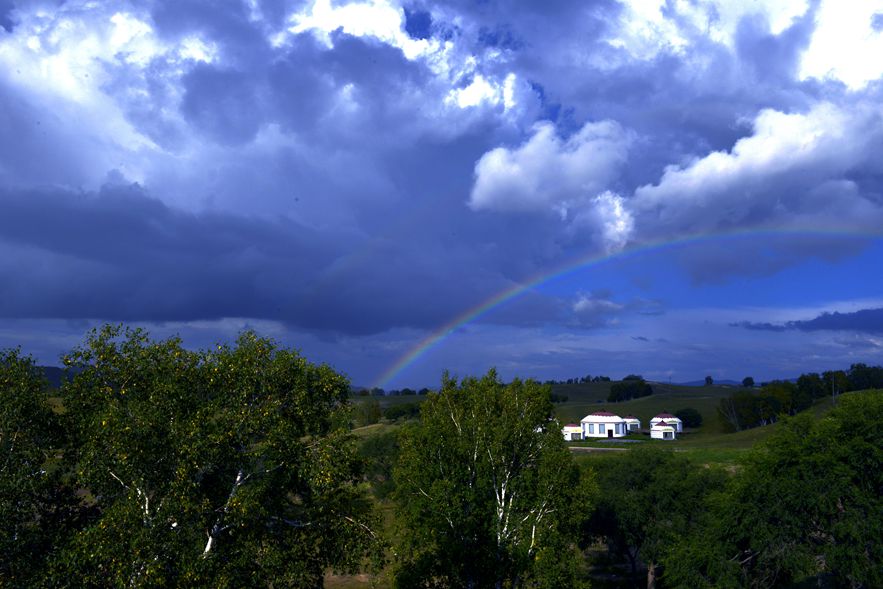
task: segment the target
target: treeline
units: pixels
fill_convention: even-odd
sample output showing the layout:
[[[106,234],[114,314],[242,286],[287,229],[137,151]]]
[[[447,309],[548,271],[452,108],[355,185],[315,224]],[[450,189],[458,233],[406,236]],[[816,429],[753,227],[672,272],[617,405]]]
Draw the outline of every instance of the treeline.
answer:
[[[425,395],[431,392],[429,388],[424,387],[418,390],[406,387],[401,389],[392,389],[388,391],[380,387],[375,387],[370,389],[366,388],[359,389],[355,391],[355,395],[363,397],[368,396],[392,396]]]
[[[763,384],[760,390],[741,390],[722,400],[717,410],[726,423],[735,431],[771,424],[775,422],[783,416],[791,416],[810,407],[815,400],[828,396],[834,396],[846,392],[878,388],[883,388],[883,367],[858,363],[852,365],[848,371],[828,371],[821,373],[804,373],[795,382],[787,381],[772,381]]]
[[[598,375],[596,376],[586,375],[584,376],[558,380],[552,379],[544,381],[544,384],[552,385],[575,384],[580,384],[604,382],[611,382],[611,377]]]

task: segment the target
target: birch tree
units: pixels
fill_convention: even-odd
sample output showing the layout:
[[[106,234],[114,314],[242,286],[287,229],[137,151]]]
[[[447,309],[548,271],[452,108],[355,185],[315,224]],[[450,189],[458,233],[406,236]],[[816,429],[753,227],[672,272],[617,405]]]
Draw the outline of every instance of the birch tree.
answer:
[[[77,373],[61,393],[76,426],[77,479],[101,513],[96,522],[78,534],[55,565],[53,583],[81,586],[319,586],[328,567],[354,568],[375,542],[368,500],[358,485],[359,471],[352,443],[342,426],[348,387],[347,380],[326,366],[314,366],[297,354],[246,331],[235,344],[201,352],[186,351],[178,338],[152,342],[144,331],[107,327],[92,333],[83,345],[64,359]]]
[[[553,420],[549,389],[531,381],[502,384],[493,370],[481,379],[468,378],[459,383],[445,375],[439,394],[429,394],[421,409],[420,423],[405,430],[400,436],[401,456],[395,474],[403,535],[397,581],[402,587],[511,587],[576,585],[574,540],[583,514],[588,514],[589,483],[582,479],[563,442],[559,425]]]

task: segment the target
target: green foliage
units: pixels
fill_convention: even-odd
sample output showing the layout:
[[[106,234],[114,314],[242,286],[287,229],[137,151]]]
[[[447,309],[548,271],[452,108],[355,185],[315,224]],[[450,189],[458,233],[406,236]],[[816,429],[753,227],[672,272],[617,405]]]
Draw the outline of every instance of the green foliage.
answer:
[[[58,454],[63,443],[59,418],[48,407],[46,393],[47,383],[41,371],[30,358],[24,357],[16,350],[0,351],[0,586],[19,587],[33,586],[39,573],[45,568],[45,561],[64,536],[69,526],[77,525],[78,512],[73,491],[62,482],[63,467],[58,462]]]
[[[883,516],[883,471],[883,392],[844,395],[837,408],[820,420],[805,413],[784,423],[776,433],[751,453],[726,494],[719,495],[703,529],[685,539],[666,562],[668,584],[675,587],[782,587],[809,582],[817,586],[850,587],[883,587]]]
[[[734,431],[740,431],[744,429],[776,423],[782,410],[782,403],[780,398],[772,394],[747,390],[739,390],[729,397],[721,399],[718,410],[719,414]]]
[[[713,378],[709,375],[710,376],[706,376],[704,380],[705,386],[712,386],[714,382]]]
[[[682,420],[683,427],[693,428],[697,428],[701,426],[703,421],[702,416],[695,408],[690,407],[686,407],[675,412],[675,416]]]
[[[233,345],[204,352],[185,351],[178,339],[152,342],[144,331],[108,326],[89,335],[84,345],[64,358],[78,373],[61,391],[73,427],[78,483],[89,491],[101,516],[75,536],[54,563],[51,584],[62,586],[317,586],[328,567],[356,568],[375,543],[368,500],[358,486],[361,476],[353,442],[340,424],[346,424],[348,382],[327,366],[314,366],[297,354],[247,331]]]
[[[398,431],[387,431],[377,435],[366,436],[359,447],[359,455],[365,464],[365,475],[371,486],[373,491],[378,498],[383,499],[389,497],[395,487],[393,479],[393,469],[398,459],[399,454]]]
[[[686,458],[673,452],[655,447],[631,450],[623,456],[608,461],[598,469],[600,500],[587,529],[588,535],[603,537],[614,551],[630,562],[633,574],[637,572],[641,561],[648,564],[648,573],[653,575],[657,566],[665,559],[676,540],[696,527],[705,510],[707,497],[713,491],[723,487],[725,476],[721,471],[698,467]]]
[[[868,366],[862,363],[852,364],[847,374],[850,386],[850,390],[865,390],[875,388],[883,388],[883,367],[877,366]]]
[[[630,375],[622,381],[612,384],[610,390],[607,400],[609,402],[619,402],[648,396],[653,393],[653,388],[639,376]]]
[[[590,487],[580,474],[563,442],[557,422],[551,420],[552,409],[548,388],[531,381],[501,384],[493,370],[481,379],[467,378],[459,384],[445,375],[440,393],[429,395],[422,407],[420,423],[405,428],[400,436],[401,456],[395,472],[397,501],[401,511],[402,537],[396,581],[399,587],[476,587],[509,586],[546,587],[579,586],[575,577],[577,555],[569,535],[588,509]]]
[[[380,404],[376,398],[371,398],[354,404],[353,411],[353,420],[356,427],[361,427],[374,424],[379,422],[382,415]]]
[[[792,416],[801,411],[808,408],[812,403],[812,397],[798,387],[796,384],[789,381],[781,381],[777,380],[765,384],[761,389],[761,396],[769,396],[775,398],[778,403],[780,413],[786,414]]]
[[[748,388],[752,388],[755,386],[755,382],[753,378],[754,377],[747,376],[749,377],[745,377],[742,381],[742,386]]]
[[[420,413],[420,407],[421,403],[413,402],[415,403],[402,403],[390,406],[384,410],[383,414],[384,418],[391,421],[406,420],[416,418]]]

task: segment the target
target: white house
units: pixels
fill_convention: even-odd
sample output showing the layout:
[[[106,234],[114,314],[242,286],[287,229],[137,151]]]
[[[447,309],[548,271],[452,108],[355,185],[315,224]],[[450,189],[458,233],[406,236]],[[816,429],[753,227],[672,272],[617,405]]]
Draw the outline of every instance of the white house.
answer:
[[[628,432],[627,425],[624,419],[610,412],[599,411],[585,416],[581,421],[583,438],[605,438],[624,437]]]
[[[641,427],[641,423],[639,419],[635,416],[631,415],[627,415],[623,418],[627,426],[627,430],[630,432],[635,432],[639,431]]]
[[[653,426],[663,421],[674,428],[676,433],[682,432],[683,429],[682,422],[678,417],[669,413],[660,413],[650,420],[651,431]]]
[[[665,421],[660,421],[651,426],[651,438],[655,439],[672,440],[676,439],[676,428]]]
[[[577,441],[583,439],[582,431],[582,426],[579,424],[571,424],[573,423],[565,425],[562,429],[562,433],[565,441]]]

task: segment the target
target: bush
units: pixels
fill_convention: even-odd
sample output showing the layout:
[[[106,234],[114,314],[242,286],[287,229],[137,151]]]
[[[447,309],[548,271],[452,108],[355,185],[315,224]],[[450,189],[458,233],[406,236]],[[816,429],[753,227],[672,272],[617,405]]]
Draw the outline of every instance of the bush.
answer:
[[[687,407],[676,411],[675,414],[682,422],[684,427],[695,428],[700,427],[703,421],[702,416],[697,410],[691,407]]]

